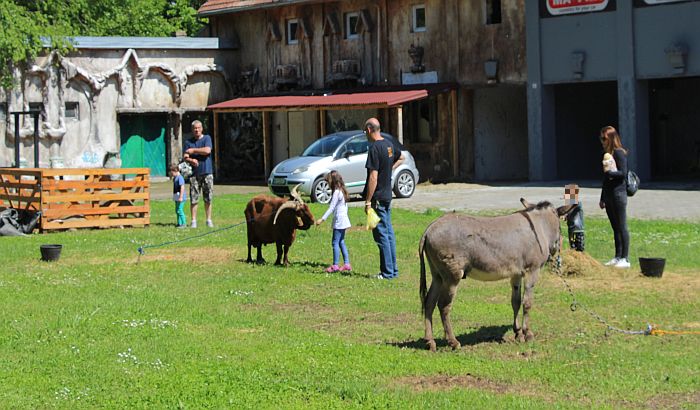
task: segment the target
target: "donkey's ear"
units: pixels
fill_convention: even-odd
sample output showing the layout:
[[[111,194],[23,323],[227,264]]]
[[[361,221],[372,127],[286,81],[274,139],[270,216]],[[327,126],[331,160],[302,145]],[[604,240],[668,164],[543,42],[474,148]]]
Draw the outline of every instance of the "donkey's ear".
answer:
[[[531,204],[525,199],[523,198],[520,198],[520,201],[523,206],[527,209],[533,207],[535,206]]]
[[[563,206],[557,208],[557,214],[561,217],[565,216],[575,209],[578,205],[576,204],[572,204]]]

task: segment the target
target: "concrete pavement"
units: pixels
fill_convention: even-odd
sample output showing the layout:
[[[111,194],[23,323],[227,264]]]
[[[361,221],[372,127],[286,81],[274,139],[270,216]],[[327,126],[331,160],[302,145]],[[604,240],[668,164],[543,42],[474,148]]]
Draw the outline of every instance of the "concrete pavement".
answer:
[[[430,208],[437,208],[442,210],[481,211],[517,209],[521,207],[519,200],[521,196],[531,202],[547,200],[556,205],[563,205],[564,186],[570,181],[560,181],[544,183],[523,183],[507,185],[474,185],[470,184],[420,185],[411,199],[392,202],[396,207],[421,211]],[[628,199],[628,217],[642,219],[671,219],[700,220],[700,183],[658,183],[642,186],[635,196]],[[601,183],[585,182],[579,184],[581,188],[579,198],[583,205],[586,216],[605,216],[605,211],[598,206],[601,190]]]
[[[563,205],[564,186],[571,181],[558,181],[545,183],[477,184],[460,183],[440,184],[420,183],[413,197],[406,199],[397,199],[392,202],[394,207],[413,210],[421,212],[431,208],[446,211],[454,210],[468,212],[511,210],[521,208],[519,198],[523,197],[531,202],[547,200],[556,205]],[[678,219],[700,221],[700,181],[696,182],[644,183],[636,195],[628,199],[628,217],[640,219]],[[605,211],[598,207],[600,192],[600,182],[590,181],[576,182],[581,186],[580,199],[583,204],[586,216],[605,216]],[[215,195],[238,193],[252,196],[259,193],[271,194],[265,185],[226,184],[216,184]],[[172,182],[160,180],[152,182],[151,199],[171,199]],[[362,206],[362,200],[352,200],[349,206]]]

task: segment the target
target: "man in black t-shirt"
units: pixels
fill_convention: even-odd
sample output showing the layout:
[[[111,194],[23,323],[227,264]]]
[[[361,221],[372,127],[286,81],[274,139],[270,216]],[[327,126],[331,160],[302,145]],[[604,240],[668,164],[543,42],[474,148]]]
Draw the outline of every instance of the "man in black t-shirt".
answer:
[[[391,182],[392,170],[403,162],[404,158],[400,148],[389,140],[382,138],[379,121],[375,118],[370,118],[365,122],[364,131],[370,144],[366,165],[367,171],[367,178],[365,188],[365,213],[368,213],[370,208],[374,209],[380,220],[377,227],[373,229],[373,236],[378,246],[380,255],[380,272],[377,276],[378,279],[392,279],[397,277],[399,273],[396,258],[396,246],[395,237],[391,220],[391,210],[392,188]]]

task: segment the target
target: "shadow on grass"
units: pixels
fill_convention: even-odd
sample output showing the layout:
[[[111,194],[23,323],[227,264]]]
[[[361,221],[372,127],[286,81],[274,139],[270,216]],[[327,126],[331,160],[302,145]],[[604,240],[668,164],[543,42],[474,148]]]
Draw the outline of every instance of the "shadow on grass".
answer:
[[[177,227],[175,223],[154,222],[153,222],[151,222],[149,226],[166,227],[170,227],[174,229],[178,228]],[[187,225],[187,228],[189,228],[189,225]]]
[[[485,326],[480,328],[475,332],[467,334],[464,334],[457,336],[457,340],[461,343],[462,346],[471,346],[483,343],[503,343],[506,341],[504,337],[508,331],[512,329],[512,325],[503,325],[499,326]]]
[[[317,269],[326,268],[326,265],[320,262],[300,261],[302,262],[290,262],[289,268],[304,268]],[[269,266],[283,268],[285,267],[282,265],[275,265],[274,262],[276,257],[272,257],[271,260],[266,259],[264,263],[259,264],[257,265],[264,266]],[[247,258],[240,258],[236,260],[241,263],[247,263]],[[252,262],[251,265],[257,264],[256,262]]]
[[[472,346],[484,343],[506,343],[505,336],[508,331],[513,327],[505,324],[500,326],[485,326],[480,328],[474,332],[457,336],[457,339],[462,346]],[[400,342],[388,343],[389,345],[402,348],[408,348],[420,350],[426,350],[426,343],[422,337],[416,340]],[[448,345],[445,338],[435,339],[435,340],[437,348],[447,347]]]
[[[328,265],[320,262],[306,261],[302,261],[300,262],[293,262],[291,263],[291,267],[300,267],[314,269],[325,269]]]

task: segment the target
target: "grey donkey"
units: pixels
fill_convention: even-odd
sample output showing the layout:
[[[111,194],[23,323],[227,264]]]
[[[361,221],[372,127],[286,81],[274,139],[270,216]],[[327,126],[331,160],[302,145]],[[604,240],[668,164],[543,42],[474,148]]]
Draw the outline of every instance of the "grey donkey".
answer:
[[[420,278],[420,296],[425,323],[425,335],[426,347],[432,351],[437,350],[433,335],[432,315],[437,303],[448,344],[455,349],[462,347],[454,334],[450,320],[450,311],[460,280],[468,277],[482,281],[491,281],[510,279],[512,291],[511,302],[514,314],[513,330],[518,341],[532,340],[534,336],[529,325],[529,312],[533,305],[533,290],[541,268],[559,249],[561,241],[560,219],[574,208],[570,205],[557,208],[547,201],[534,205],[521,198],[524,209],[508,215],[492,217],[477,217],[455,213],[445,215],[432,222],[426,229],[420,241],[419,250],[421,271]],[[424,255],[428,262],[432,276],[431,287],[427,290]],[[517,322],[521,304],[523,309],[522,326]]]

